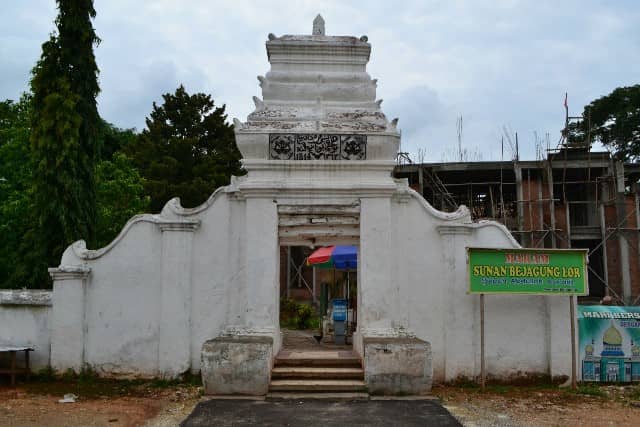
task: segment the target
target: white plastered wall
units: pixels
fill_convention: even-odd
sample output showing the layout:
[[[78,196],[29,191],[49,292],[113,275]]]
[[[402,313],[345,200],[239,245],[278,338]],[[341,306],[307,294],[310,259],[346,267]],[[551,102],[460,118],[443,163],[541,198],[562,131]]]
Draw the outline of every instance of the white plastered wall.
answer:
[[[494,222],[471,223],[468,214],[450,214],[449,218],[436,211],[413,191],[409,202],[393,204],[396,245],[397,281],[403,284],[401,298],[409,314],[408,326],[418,337],[431,343],[433,356],[434,381],[452,381],[461,377],[472,378],[480,374],[480,330],[479,295],[467,295],[466,246],[510,248],[519,246],[504,227]],[[535,296],[492,296],[485,296],[485,344],[487,371],[490,376],[504,378],[533,374],[550,374],[554,377],[568,375],[570,371],[570,333],[568,298]]]
[[[59,369],[80,369],[87,364],[101,374],[123,376],[175,376],[187,370],[197,372],[200,367],[200,352],[203,342],[221,334],[225,326],[243,324],[246,310],[245,271],[243,266],[245,241],[244,202],[233,200],[221,189],[199,208],[182,210],[177,200],[170,201],[160,215],[135,216],[111,244],[97,251],[86,251],[83,242],[77,242],[65,252],[59,270],[69,270],[77,266],[90,271],[84,281],[55,281],[54,291],[63,306],[68,297],[84,300],[84,307],[54,308],[54,329],[62,329],[69,323],[83,322],[75,334],[60,332],[65,341],[82,340],[82,345],[70,346],[65,343],[54,343],[52,366]]]
[[[79,347],[53,343],[52,362],[55,368],[78,367],[78,359],[106,375],[174,376],[187,370],[197,372],[200,367],[200,348],[205,341],[227,332],[273,335],[278,350],[278,264],[277,205],[271,198],[243,199],[229,188],[218,190],[202,207],[183,210],[175,200],[167,204],[161,215],[134,218],[113,245],[99,251],[85,251],[80,244],[66,251],[62,264],[91,269],[85,281],[55,283],[62,306],[67,295],[85,303],[81,315],[54,307],[54,318],[81,318],[84,326],[76,332],[83,344]],[[361,209],[361,267],[359,271],[359,334],[364,335],[392,330],[414,335],[431,343],[435,381],[446,381],[479,375],[479,325],[478,296],[466,295],[466,246],[514,247],[518,245],[503,227],[495,223],[472,224],[466,208],[450,214],[438,212],[412,190],[405,191],[401,197],[359,198]],[[569,322],[566,298],[531,296],[486,296],[486,358],[489,375],[504,378],[526,374],[566,375],[570,369]],[[72,338],[67,329],[63,338],[69,342]],[[72,292],[85,286],[82,296]]]
[[[48,367],[50,362],[50,334],[51,292],[42,290],[1,290],[0,295],[0,346],[26,346],[34,349],[30,356],[30,365],[33,371]],[[21,353],[18,358],[18,362],[22,363],[23,358]]]

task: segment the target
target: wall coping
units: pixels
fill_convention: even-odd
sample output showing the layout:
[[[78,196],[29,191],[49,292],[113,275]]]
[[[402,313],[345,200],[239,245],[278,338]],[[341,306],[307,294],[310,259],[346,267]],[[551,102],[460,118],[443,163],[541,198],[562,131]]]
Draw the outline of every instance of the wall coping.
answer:
[[[74,255],[82,260],[94,260],[103,256],[111,250],[126,236],[129,231],[136,223],[143,222],[151,223],[160,227],[162,231],[167,230],[190,231],[194,231],[200,226],[200,220],[182,220],[164,219],[161,215],[141,214],[132,217],[125,225],[117,236],[108,244],[100,249],[90,250],[86,248],[86,243],[83,239],[75,242],[66,249],[65,252],[72,250]],[[52,270],[56,270],[50,268],[50,275]]]
[[[200,224],[200,220],[162,220],[157,223],[161,231],[177,231],[194,232],[199,228]]]
[[[363,337],[363,346],[372,345],[387,345],[391,344],[396,345],[407,345],[426,346],[431,345],[427,341],[414,337],[370,337]]]
[[[458,225],[440,225],[436,227],[440,235],[469,235],[473,232],[472,228],[462,224]]]
[[[220,336],[210,340],[206,341],[205,344],[210,343],[229,343],[252,344],[273,344],[273,337],[264,335],[244,335],[242,336]]]
[[[87,278],[91,271],[90,267],[82,266],[60,266],[56,268],[49,268],[48,271],[50,275],[54,281],[83,279]]]
[[[445,221],[464,221],[471,222],[471,214],[468,208],[464,205],[460,205],[456,211],[450,212],[439,211],[426,201],[426,199],[417,192],[411,188],[408,188],[407,191],[421,206],[428,214],[437,219]]]
[[[464,223],[441,225],[436,227],[440,235],[468,235],[477,230],[484,228],[496,228],[504,234],[512,245],[513,248],[520,248],[522,247],[504,225],[496,221],[490,220],[481,220],[481,221],[470,223]]]
[[[52,291],[39,289],[14,289],[10,290],[0,290],[0,306],[4,305],[13,306],[52,306]]]

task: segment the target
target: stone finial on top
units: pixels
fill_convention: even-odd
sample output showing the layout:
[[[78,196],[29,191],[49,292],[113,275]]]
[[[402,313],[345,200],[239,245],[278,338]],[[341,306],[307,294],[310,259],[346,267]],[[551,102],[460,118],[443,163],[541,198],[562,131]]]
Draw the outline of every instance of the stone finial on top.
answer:
[[[318,14],[314,20],[313,22],[313,26],[312,35],[316,36],[317,35],[325,36],[325,22],[324,20],[320,14]]]

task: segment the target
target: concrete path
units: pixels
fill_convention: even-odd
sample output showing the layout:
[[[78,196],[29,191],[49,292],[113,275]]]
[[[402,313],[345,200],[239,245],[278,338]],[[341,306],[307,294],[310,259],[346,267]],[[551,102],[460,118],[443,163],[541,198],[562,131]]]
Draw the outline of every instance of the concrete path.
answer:
[[[179,425],[183,427],[226,426],[302,426],[306,427],[317,426],[443,426],[462,426],[455,418],[435,400],[340,401],[336,402],[309,400],[277,401],[229,400],[214,400],[200,402],[189,417]]]
[[[318,331],[306,330],[292,330],[283,328],[281,331],[283,339],[283,349],[288,350],[316,350],[320,351],[325,350],[341,350],[348,351],[352,350],[352,344],[340,345],[333,344],[333,336],[326,336],[319,342],[314,338],[314,334],[319,332]]]

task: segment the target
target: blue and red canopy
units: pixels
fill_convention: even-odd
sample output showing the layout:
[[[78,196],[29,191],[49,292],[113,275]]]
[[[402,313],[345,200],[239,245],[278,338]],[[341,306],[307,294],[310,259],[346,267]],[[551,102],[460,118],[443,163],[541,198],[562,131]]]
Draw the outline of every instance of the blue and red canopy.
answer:
[[[313,252],[307,259],[307,265],[323,268],[333,268],[341,270],[357,270],[357,246],[330,246],[320,248]]]

